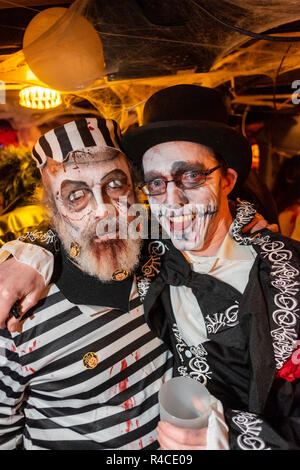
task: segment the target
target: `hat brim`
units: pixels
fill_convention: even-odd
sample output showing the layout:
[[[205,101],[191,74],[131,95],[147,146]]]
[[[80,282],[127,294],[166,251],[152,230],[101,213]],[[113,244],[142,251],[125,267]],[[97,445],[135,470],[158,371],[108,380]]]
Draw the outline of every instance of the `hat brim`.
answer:
[[[130,159],[138,166],[142,167],[142,158],[146,151],[155,146],[161,143],[176,141],[185,141],[197,143],[212,149],[215,154],[222,157],[228,167],[234,169],[238,174],[238,187],[244,182],[248,175],[251,168],[252,160],[252,154],[250,146],[246,138],[235,130],[227,125],[221,123],[209,121],[162,121],[148,124],[127,132],[122,139],[122,148]]]

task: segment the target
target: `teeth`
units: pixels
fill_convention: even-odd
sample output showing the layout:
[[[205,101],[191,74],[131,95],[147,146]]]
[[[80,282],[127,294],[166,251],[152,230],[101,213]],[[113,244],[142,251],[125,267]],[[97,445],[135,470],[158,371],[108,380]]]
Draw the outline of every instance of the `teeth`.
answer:
[[[179,216],[170,217],[170,221],[174,223],[179,223],[191,221],[194,217],[194,215],[192,214],[189,215]]]

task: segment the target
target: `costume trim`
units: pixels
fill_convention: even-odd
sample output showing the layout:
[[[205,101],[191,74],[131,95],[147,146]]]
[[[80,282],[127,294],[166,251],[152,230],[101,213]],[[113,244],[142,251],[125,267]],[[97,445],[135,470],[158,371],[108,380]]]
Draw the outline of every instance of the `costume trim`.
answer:
[[[260,256],[267,258],[271,265],[270,276],[272,280],[271,284],[277,291],[274,296],[275,309],[271,315],[276,327],[270,331],[273,342],[273,346],[276,366],[279,370],[290,357],[296,345],[297,336],[297,332],[296,328],[299,317],[298,301],[296,297],[299,291],[299,287],[300,283],[295,280],[299,275],[299,270],[293,264],[293,254],[291,250],[287,249],[283,240],[277,240],[269,235],[261,236],[261,233],[246,237],[241,234],[241,230],[242,226],[250,222],[249,217],[253,218],[255,210],[252,204],[245,201],[241,201],[237,211],[237,215],[233,225],[232,233],[233,237],[238,243],[247,245],[251,244],[260,246]]]
[[[225,312],[217,313],[210,315],[206,315],[205,319],[207,320],[206,323],[207,332],[210,334],[216,334],[221,327],[234,327],[239,324],[238,316],[239,308],[239,302],[235,300],[235,303],[231,306],[226,309]]]
[[[176,323],[174,323],[172,329],[174,336],[176,340],[176,349],[180,358],[182,363],[184,363],[183,352],[189,360],[189,367],[191,370],[191,372],[187,372],[188,369],[187,366],[179,366],[178,371],[181,376],[188,376],[206,385],[208,379],[211,379],[212,372],[209,370],[209,366],[206,359],[207,352],[202,344],[195,346],[187,346],[180,333],[178,327]]]
[[[28,231],[26,234],[18,238],[18,240],[23,242],[38,243],[42,244],[51,245],[56,253],[60,251],[60,243],[56,233],[50,229],[45,232],[41,230]]]
[[[141,274],[139,277],[137,274],[137,285],[139,296],[143,303],[150,286],[153,279],[160,272],[161,260],[161,256],[163,256],[168,248],[162,241],[157,240],[150,242],[148,246],[148,250],[149,256],[146,261],[141,268]]]
[[[263,421],[256,416],[255,414],[247,412],[240,412],[236,410],[232,410],[238,414],[231,419],[237,427],[243,432],[238,436],[237,441],[238,446],[243,450],[271,450],[271,448],[266,446],[266,445],[262,438],[259,436],[262,431],[262,425]]]

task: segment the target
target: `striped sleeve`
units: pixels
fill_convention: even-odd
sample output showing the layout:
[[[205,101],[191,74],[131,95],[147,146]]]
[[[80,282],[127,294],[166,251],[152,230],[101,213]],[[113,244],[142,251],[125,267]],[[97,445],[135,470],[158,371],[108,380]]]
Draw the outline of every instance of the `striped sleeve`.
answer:
[[[4,448],[15,449],[22,435],[22,448],[29,450],[109,450],[113,449],[130,450],[150,450],[158,448],[156,427],[159,420],[158,392],[162,384],[172,376],[173,358],[163,343],[154,336],[145,322],[143,307],[138,296],[131,298],[127,311],[88,305],[75,305],[66,298],[56,285],[51,285],[47,296],[38,302],[34,309],[26,314],[20,331],[10,334],[6,330],[0,331],[0,339],[3,343],[0,368],[2,376],[0,434]]]
[[[12,450],[17,448],[21,444],[23,431],[24,421],[22,410],[22,402],[24,394],[25,385],[21,367],[19,361],[19,357],[16,351],[16,347],[10,333],[6,330],[0,330],[0,450]]]

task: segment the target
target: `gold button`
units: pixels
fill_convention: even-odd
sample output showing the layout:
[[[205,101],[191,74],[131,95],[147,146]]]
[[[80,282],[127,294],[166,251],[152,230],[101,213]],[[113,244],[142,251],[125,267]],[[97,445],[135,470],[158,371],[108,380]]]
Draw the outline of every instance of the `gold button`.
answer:
[[[98,358],[96,353],[92,352],[89,352],[84,355],[83,360],[84,367],[88,369],[92,369],[96,367],[98,364]]]

